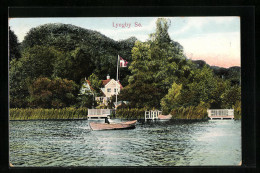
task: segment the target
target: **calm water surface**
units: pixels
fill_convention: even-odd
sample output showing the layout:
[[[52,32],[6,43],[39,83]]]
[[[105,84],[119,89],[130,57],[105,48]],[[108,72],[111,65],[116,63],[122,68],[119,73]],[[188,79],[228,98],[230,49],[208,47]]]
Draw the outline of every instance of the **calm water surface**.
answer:
[[[138,123],[136,128],[131,130],[105,131],[90,131],[87,120],[76,120],[72,121],[10,121],[10,162],[15,166],[183,166],[206,165],[238,165],[241,160],[241,121],[227,120],[221,120],[197,122],[156,121],[156,122]]]

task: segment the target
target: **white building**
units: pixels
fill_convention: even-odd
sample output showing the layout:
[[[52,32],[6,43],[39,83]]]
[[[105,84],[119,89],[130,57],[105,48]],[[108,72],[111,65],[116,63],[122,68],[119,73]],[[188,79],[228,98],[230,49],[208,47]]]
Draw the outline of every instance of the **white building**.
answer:
[[[106,80],[102,80],[102,88],[100,88],[101,92],[102,92],[102,96],[96,97],[95,96],[96,101],[100,102],[101,103],[107,104],[107,103],[111,98],[112,96],[120,93],[121,89],[123,89],[123,87],[120,82],[113,79],[112,78],[111,80],[109,75],[107,75],[107,79]],[[83,85],[81,89],[81,94],[82,92],[89,93],[93,93],[94,89],[91,86],[91,85],[90,81],[86,80],[86,81]]]
[[[82,85],[81,89],[80,90],[80,94],[83,95],[83,94],[88,95],[93,95],[94,93],[94,89],[91,87],[90,82],[89,80],[85,79],[85,81]]]

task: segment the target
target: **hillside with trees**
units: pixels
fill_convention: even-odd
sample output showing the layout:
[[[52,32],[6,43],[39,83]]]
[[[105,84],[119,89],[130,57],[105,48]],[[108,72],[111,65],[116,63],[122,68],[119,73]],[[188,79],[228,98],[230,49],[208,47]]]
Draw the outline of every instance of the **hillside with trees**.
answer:
[[[105,79],[107,74],[115,78],[116,74],[116,62],[118,54],[131,63],[131,50],[137,40],[134,36],[126,40],[115,41],[96,31],[81,28],[76,26],[64,24],[45,24],[30,30],[25,37],[22,43],[18,43],[17,38],[14,33],[10,29],[10,47],[13,47],[10,51],[10,104],[11,107],[25,107],[29,106],[32,99],[30,94],[29,89],[37,79],[41,78],[58,79],[67,79],[79,86],[84,78],[93,74],[97,75],[99,79]],[[131,72],[126,68],[120,71],[120,79],[125,87],[128,83],[128,80],[124,80]]]

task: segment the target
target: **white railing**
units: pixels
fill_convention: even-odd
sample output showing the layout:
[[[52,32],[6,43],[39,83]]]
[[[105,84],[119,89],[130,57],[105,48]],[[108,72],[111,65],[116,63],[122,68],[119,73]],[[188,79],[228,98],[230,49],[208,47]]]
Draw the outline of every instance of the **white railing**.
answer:
[[[234,109],[209,109],[207,110],[209,118],[211,116],[234,116]]]
[[[154,119],[158,119],[158,115],[162,115],[162,111],[154,110],[156,111],[145,111],[145,120],[149,119],[154,120]]]
[[[111,109],[88,109],[88,115],[110,115],[112,111]]]

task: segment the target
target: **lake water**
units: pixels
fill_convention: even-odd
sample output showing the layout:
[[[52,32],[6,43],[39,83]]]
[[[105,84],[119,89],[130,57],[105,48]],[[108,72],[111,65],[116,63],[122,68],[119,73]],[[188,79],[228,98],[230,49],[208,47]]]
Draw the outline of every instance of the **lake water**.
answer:
[[[153,122],[138,123],[135,129],[129,130],[105,131],[90,131],[87,120],[76,120],[64,121],[10,121],[9,143],[10,149],[10,162],[15,166],[35,166],[39,167],[44,166],[178,166],[221,165],[238,165],[241,160],[241,121],[227,120],[221,120],[193,122],[159,121]]]

